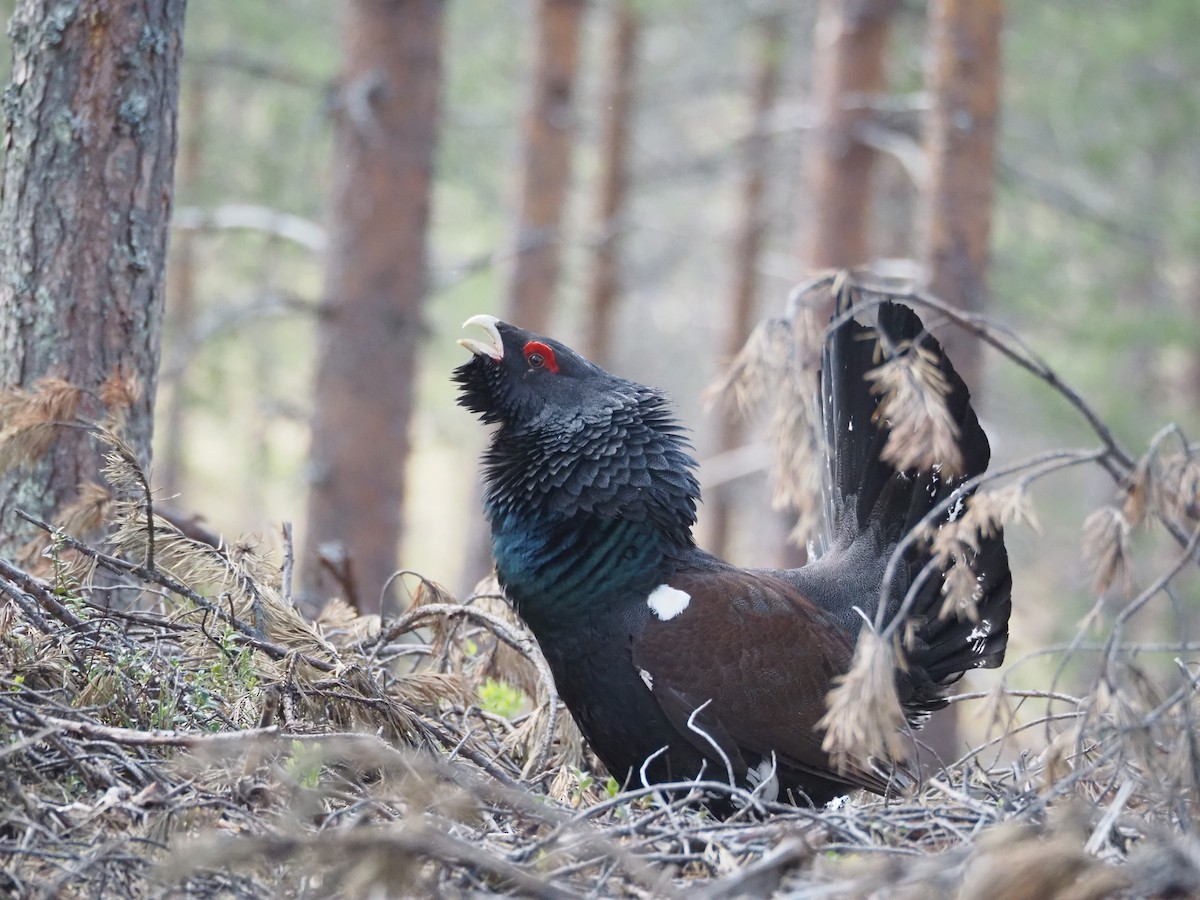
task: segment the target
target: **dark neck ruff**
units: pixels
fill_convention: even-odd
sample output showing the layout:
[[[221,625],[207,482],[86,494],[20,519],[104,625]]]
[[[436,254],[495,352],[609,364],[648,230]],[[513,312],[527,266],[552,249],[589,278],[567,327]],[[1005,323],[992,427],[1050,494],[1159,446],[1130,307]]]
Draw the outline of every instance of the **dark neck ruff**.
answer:
[[[648,391],[635,402],[565,429],[514,429],[501,425],[485,457],[486,492],[485,510],[492,527],[494,553],[501,582],[523,617],[531,623],[568,618],[605,598],[653,587],[666,559],[695,546],[691,533],[699,490],[681,431],[670,417],[661,396]]]

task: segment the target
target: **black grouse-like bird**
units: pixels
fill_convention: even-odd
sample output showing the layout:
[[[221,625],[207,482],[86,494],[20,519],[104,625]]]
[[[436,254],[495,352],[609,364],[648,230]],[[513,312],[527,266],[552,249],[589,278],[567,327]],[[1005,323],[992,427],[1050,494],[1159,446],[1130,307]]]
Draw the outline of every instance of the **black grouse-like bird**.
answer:
[[[906,533],[937,505],[988,466],[990,447],[969,402],[968,391],[937,343],[909,308],[889,302],[880,305],[875,328],[847,318],[831,330],[824,347],[820,397],[830,463],[832,516],[829,550],[795,570],[740,569],[696,548],[692,533],[700,493],[684,437],[662,392],[612,375],[558,342],[483,315],[467,321],[486,330],[488,340],[461,340],[475,356],[455,371],[462,405],[496,428],[483,461],[497,578],[548,659],[559,692],[594,752],[621,782],[665,783],[696,778],[730,780],[767,798],[820,804],[859,787],[884,793],[887,779],[865,766],[838,768],[823,749],[820,721],[836,678],[848,671],[864,617],[874,618],[888,560]],[[915,628],[895,677],[903,709],[913,724],[944,704],[945,689],[968,669],[1000,665],[1007,643],[1011,580],[1002,532],[980,536],[969,564],[976,575],[978,622],[941,617],[943,571],[920,585],[909,616]],[[917,346],[932,357],[948,385],[947,403],[964,463],[955,479],[930,471],[897,471],[880,456],[890,425],[875,415],[881,399],[864,377],[893,353]],[[919,544],[907,551],[891,586],[888,619],[931,557]],[[953,502],[948,519],[961,513],[962,503]]]

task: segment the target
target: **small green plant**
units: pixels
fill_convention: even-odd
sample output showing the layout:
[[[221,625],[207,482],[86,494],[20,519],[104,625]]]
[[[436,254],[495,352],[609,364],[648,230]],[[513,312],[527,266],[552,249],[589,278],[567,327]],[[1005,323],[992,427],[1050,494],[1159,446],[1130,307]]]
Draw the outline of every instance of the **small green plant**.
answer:
[[[485,711],[502,717],[511,719],[521,712],[528,704],[528,698],[523,691],[505,682],[489,677],[479,688],[480,707]]]
[[[53,573],[53,592],[81,619],[88,619],[88,612],[79,591],[81,580],[73,573],[71,563],[63,558],[66,538],[65,533],[58,528],[51,531],[52,541],[42,554],[50,560]]]
[[[284,765],[285,769],[298,784],[305,789],[315,790],[319,785],[322,766],[320,760],[315,758],[311,752],[307,750],[301,742],[293,741],[291,746],[292,754],[286,761]]]
[[[157,701],[152,704],[150,711],[150,725],[157,729],[174,729],[177,725],[178,701],[174,696],[164,692],[160,692]]]
[[[571,803],[573,807],[578,807],[582,804],[584,795],[594,781],[592,777],[577,769],[572,769],[571,772],[575,780],[575,785],[571,792]]]

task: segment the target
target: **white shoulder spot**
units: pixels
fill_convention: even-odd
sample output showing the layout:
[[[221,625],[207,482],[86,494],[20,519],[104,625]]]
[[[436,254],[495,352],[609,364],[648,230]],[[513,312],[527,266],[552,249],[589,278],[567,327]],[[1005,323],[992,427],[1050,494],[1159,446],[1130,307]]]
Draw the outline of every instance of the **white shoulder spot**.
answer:
[[[653,675],[646,670],[638,668],[638,674],[649,690],[653,690]]]
[[[671,619],[682,613],[689,605],[691,598],[689,594],[665,584],[654,589],[647,598],[647,603],[650,609],[659,620],[666,621]]]

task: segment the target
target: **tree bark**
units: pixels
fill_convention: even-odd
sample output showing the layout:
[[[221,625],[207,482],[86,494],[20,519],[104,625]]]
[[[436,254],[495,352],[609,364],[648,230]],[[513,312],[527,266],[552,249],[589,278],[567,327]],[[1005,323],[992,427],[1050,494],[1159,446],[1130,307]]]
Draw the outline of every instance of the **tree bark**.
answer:
[[[72,4],[40,0],[21,0],[9,25],[13,51],[12,79],[5,95],[5,148],[0,227],[0,384],[33,389],[41,377],[59,377],[82,391],[78,416],[90,422],[113,416],[124,422],[125,436],[145,464],[149,465],[163,302],[163,281],[171,207],[179,79],[185,0],[81,0]],[[12,515],[18,507],[50,520],[84,482],[99,482],[102,454],[85,428],[60,427],[49,450],[29,467],[0,474],[0,552],[10,554],[31,535]]]
[[[986,279],[994,173],[994,150],[999,98],[1002,0],[932,0],[929,13],[930,67],[927,78],[933,102],[923,130],[929,176],[923,195],[922,254],[929,291],[949,303],[971,313],[981,311],[986,303]],[[948,328],[938,335],[950,359],[978,402],[980,395],[980,343],[960,328]],[[922,738],[940,760],[949,761],[960,755],[956,704],[932,716]]]
[[[754,319],[759,283],[758,268],[767,222],[764,202],[770,141],[765,132],[768,118],[777,98],[784,47],[782,14],[765,15],[759,23],[760,37],[758,65],[752,92],[753,129],[744,146],[740,218],[734,243],[735,249],[733,264],[734,279],[728,309],[729,317],[724,330],[724,352],[726,364],[736,356],[748,339]],[[724,557],[729,547],[736,483],[725,483],[712,492],[706,500],[710,551]],[[742,417],[731,402],[719,405],[715,451],[721,453],[735,450],[745,439]]]
[[[195,295],[196,273],[195,254],[196,232],[182,229],[174,235],[166,275],[166,372],[172,371],[172,359],[188,352],[195,316]],[[160,459],[158,485],[168,497],[181,492],[184,476],[184,458],[186,441],[186,409],[183,368],[176,367],[177,374],[173,382],[168,378],[167,402],[163,404],[159,438]],[[181,102],[184,128],[177,168],[176,191],[186,197],[187,190],[198,181],[203,157],[207,100],[207,74],[202,70],[194,73],[184,88]]]
[[[877,152],[861,139],[860,131],[873,117],[872,101],[886,90],[885,61],[891,19],[898,6],[897,0],[821,0],[814,40],[812,103],[817,119],[807,152],[804,176],[806,207],[802,214],[801,259],[809,270],[852,267],[868,262],[869,254],[872,172]],[[798,566],[805,562],[808,554],[787,536],[777,542],[782,566]],[[817,313],[819,321],[828,321],[832,311],[832,300]]]
[[[427,242],[440,89],[443,0],[353,0],[345,5],[342,35],[343,63],[336,122],[330,237],[312,428],[311,479],[304,558],[306,603],[315,603],[317,595],[334,589],[364,612],[377,612],[388,603],[380,594],[396,566],[400,540],[418,345],[422,331],[421,308],[427,292]]]
[[[610,364],[613,321],[619,290],[619,246],[628,182],[627,154],[633,103],[635,57],[639,19],[632,0],[619,0],[615,9],[609,57],[611,64],[607,89],[603,104],[605,109],[597,221],[598,233],[588,300],[588,321],[584,344],[584,355],[601,366]]]
[[[549,332],[559,271],[560,231],[569,185],[570,164],[576,123],[573,101],[579,61],[579,36],[586,5],[584,0],[538,0],[536,11],[536,58],[531,80],[529,100],[522,127],[523,154],[513,262],[508,281],[502,318],[519,326],[542,334]],[[482,487],[473,495],[471,521],[463,570],[464,590],[468,590],[488,573],[492,564],[490,534],[481,514]]]
[[[873,117],[870,101],[885,90],[885,54],[891,18],[898,4],[895,0],[822,0],[817,24],[814,69],[813,104],[819,118],[808,153],[805,181],[810,204],[801,258],[813,269],[856,266],[868,261],[871,172],[876,152],[860,140],[856,132]]]
[[[999,100],[1002,0],[934,0],[930,7],[931,67],[928,76],[932,105],[923,134],[930,171],[923,207],[923,258],[930,292],[966,312],[980,312],[986,304],[986,281],[994,175],[994,153]],[[979,344],[960,329],[948,329],[940,336],[947,352],[970,389],[979,385]]]
[[[586,6],[583,0],[539,0],[536,14],[537,48],[530,98],[523,124],[524,157],[521,167],[521,183],[514,263],[507,293],[505,318],[525,328],[544,333],[549,327],[558,275],[561,223],[568,190],[571,155],[576,125],[573,99],[579,63],[579,35]]]

